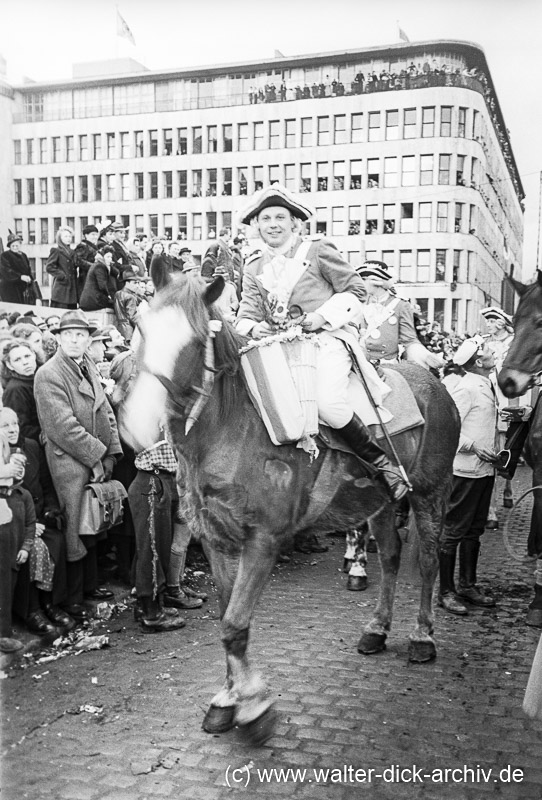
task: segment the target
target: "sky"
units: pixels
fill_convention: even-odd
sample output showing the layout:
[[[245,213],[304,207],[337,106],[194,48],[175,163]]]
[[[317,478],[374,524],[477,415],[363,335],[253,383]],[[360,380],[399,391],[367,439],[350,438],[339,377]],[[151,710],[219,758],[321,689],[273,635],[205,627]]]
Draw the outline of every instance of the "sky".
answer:
[[[540,175],[542,168],[542,93],[538,84],[542,75],[542,48],[539,41],[542,28],[542,0],[143,0],[2,0],[2,24],[0,32],[0,52],[7,60],[8,80],[18,84],[25,75],[34,80],[52,80],[72,77],[72,63],[131,56],[153,70],[270,58],[278,50],[286,56],[378,46],[399,42],[398,23],[412,42],[440,39],[466,40],[480,45],[485,52],[507,126],[526,195],[523,277],[529,280],[537,266]],[[116,35],[117,8],[133,33],[136,47]]]

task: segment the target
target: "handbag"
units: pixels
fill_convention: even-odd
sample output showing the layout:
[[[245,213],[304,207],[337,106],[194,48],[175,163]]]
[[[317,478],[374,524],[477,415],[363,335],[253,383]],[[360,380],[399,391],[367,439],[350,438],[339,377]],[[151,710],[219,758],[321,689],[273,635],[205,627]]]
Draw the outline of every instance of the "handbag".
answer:
[[[37,281],[33,279],[26,287],[23,291],[23,302],[28,305],[35,305],[37,300],[41,301],[42,297],[41,290]]]
[[[111,480],[107,482],[87,484],[83,493],[80,512],[79,531],[79,536],[94,536],[108,530],[123,521],[124,501],[127,496],[127,492],[124,486],[117,480]]]

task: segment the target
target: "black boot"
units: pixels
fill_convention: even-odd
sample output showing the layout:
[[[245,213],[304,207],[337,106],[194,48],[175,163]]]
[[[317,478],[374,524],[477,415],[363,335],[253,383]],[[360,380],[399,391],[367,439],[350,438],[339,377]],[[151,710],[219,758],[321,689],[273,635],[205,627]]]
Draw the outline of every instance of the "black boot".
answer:
[[[438,599],[439,605],[451,613],[463,616],[468,614],[466,607],[459,602],[456,593],[454,581],[454,574],[456,558],[456,549],[449,551],[441,551],[439,558],[440,584],[440,589]]]
[[[369,430],[355,413],[352,419],[346,426],[337,430],[358,456],[376,468],[378,475],[385,485],[393,502],[397,502],[407,494],[410,490],[398,468],[392,464]]]
[[[480,545],[478,541],[467,540],[460,543],[460,563],[459,584],[457,595],[461,598],[475,605],[486,607],[495,607],[495,601],[492,596],[483,594],[476,585],[476,574]]]
[[[179,629],[185,626],[185,620],[177,616],[172,617],[164,611],[162,599],[160,597],[156,599],[146,596],[138,597],[138,601],[142,610],[139,620],[141,626],[144,631],[150,633],[167,632]]]

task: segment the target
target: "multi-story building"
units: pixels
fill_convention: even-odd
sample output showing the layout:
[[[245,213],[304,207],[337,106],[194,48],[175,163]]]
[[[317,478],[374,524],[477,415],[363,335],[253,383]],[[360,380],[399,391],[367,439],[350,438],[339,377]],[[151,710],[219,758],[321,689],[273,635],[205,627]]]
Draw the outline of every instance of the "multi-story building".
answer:
[[[523,190],[484,52],[475,44],[453,41],[433,41],[359,50],[176,71],[152,72],[135,63],[115,63],[116,74],[91,76],[79,70],[71,81],[17,86],[0,94],[0,117],[13,141],[13,159],[2,169],[9,172],[11,185],[11,225],[23,235],[26,253],[34,260],[38,279],[47,287],[44,263],[60,223],[74,227],[78,238],[84,224],[115,218],[134,231],[186,240],[199,255],[222,226],[233,224],[247,194],[278,180],[295,192],[305,192],[316,211],[309,233],[330,236],[354,266],[369,257],[383,260],[395,269],[401,296],[416,300],[427,316],[461,332],[479,327],[479,309],[488,304],[510,305],[504,274],[521,267]]]

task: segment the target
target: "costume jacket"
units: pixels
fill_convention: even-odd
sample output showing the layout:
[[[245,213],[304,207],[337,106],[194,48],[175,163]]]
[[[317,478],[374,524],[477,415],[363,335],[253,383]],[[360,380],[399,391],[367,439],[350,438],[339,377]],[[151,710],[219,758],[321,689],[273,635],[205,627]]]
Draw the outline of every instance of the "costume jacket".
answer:
[[[414,342],[418,342],[414,324],[414,318],[412,306],[407,302],[390,294],[383,303],[369,303],[364,307],[363,312],[366,328],[363,338],[368,358],[372,360],[397,360],[400,354],[399,349],[400,344],[405,347]]]
[[[74,251],[62,244],[52,248],[46,263],[46,272],[53,277],[53,281],[51,293],[51,305],[54,306],[58,304],[67,305],[76,305],[78,301],[78,296],[76,270],[74,260]]]
[[[78,296],[81,296],[89,270],[93,266],[98,247],[85,239],[77,245],[74,252],[74,262],[77,273]]]
[[[451,388],[450,393],[459,411],[461,419],[461,428],[459,446],[453,465],[453,474],[461,477],[478,478],[493,476],[495,472],[493,464],[481,460],[473,450],[473,442],[494,451],[496,439],[496,397],[489,379],[477,374],[467,372]]]
[[[81,308],[85,311],[93,311],[108,308],[113,308],[114,302],[114,296],[117,290],[117,283],[114,270],[114,267],[108,268],[99,253],[97,259],[89,271],[79,303]]]
[[[92,467],[107,456],[117,456],[122,453],[114,414],[102,387],[95,365],[86,354],[83,359],[91,379],[89,383],[74,360],[68,357],[60,347],[55,355],[38,370],[35,379],[35,395],[41,427],[46,441],[45,446],[47,460],[61,507],[66,516],[67,557],[69,561],[78,561],[86,555],[86,548],[79,536],[79,518],[82,494],[85,486],[90,480]]]
[[[29,287],[28,283],[21,280],[22,275],[32,278],[32,274],[29,262],[27,256],[21,252],[16,253],[8,250],[1,254],[0,259],[0,299],[5,302],[24,303],[24,290]]]

